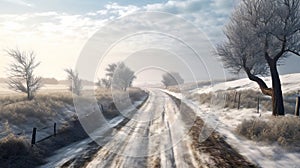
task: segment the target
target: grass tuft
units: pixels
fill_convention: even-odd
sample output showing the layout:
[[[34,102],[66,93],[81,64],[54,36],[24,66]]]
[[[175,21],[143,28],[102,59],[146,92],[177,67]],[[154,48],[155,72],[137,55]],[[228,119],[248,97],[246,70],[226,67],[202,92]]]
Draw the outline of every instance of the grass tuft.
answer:
[[[10,134],[4,138],[3,137],[0,141],[0,167],[13,167],[17,168],[32,166],[36,166],[42,163],[42,160],[40,156],[39,152],[36,148],[32,148],[24,136],[15,136],[14,134]]]
[[[257,119],[245,120],[240,124],[238,125],[236,130],[238,134],[239,134],[248,138],[249,139],[257,141],[262,141],[270,143],[275,143],[275,142],[282,146],[291,147],[298,150],[300,149],[300,119],[296,117],[288,116],[284,117],[276,117],[272,118],[267,121],[261,119]]]

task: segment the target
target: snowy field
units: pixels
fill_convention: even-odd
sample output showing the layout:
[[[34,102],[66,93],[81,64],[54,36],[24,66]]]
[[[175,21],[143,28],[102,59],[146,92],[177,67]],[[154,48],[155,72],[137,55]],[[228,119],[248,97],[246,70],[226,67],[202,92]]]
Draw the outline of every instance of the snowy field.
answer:
[[[251,82],[248,78],[245,78],[241,79],[230,81],[223,83],[219,83],[213,86],[213,87],[208,85],[191,91],[191,93],[208,93],[212,91],[231,90],[236,90],[236,91],[253,89],[258,91],[259,89],[258,84],[252,81]],[[299,90],[300,90],[300,73],[294,73],[296,74],[290,74],[280,76],[282,88],[283,93],[295,92]],[[262,77],[262,78],[270,88],[271,85],[271,78],[269,77]]]
[[[268,120],[272,118],[272,111],[261,111],[260,114],[256,113],[256,109],[241,109],[241,110],[225,108],[213,108],[208,104],[202,104],[186,99],[181,94],[165,91],[179,98],[180,98],[193,109],[194,109],[201,118],[205,120],[207,124],[214,128],[225,137],[226,141],[230,144],[244,156],[254,163],[262,167],[288,167],[293,168],[300,167],[300,153],[289,152],[276,144],[269,145],[269,144],[251,141],[245,138],[240,136],[235,132],[236,126],[246,119],[261,119]],[[190,91],[190,95],[197,94],[208,93],[212,91],[216,91],[237,90],[237,91],[253,89],[254,90],[259,91],[258,85],[246,78],[223,83],[219,83],[214,86],[206,86]],[[281,79],[283,93],[294,92],[298,92],[300,89],[300,73],[284,75],[280,77]],[[267,83],[270,87],[270,78],[265,76],[264,80],[268,82]],[[295,117],[290,115],[286,115],[286,117]]]

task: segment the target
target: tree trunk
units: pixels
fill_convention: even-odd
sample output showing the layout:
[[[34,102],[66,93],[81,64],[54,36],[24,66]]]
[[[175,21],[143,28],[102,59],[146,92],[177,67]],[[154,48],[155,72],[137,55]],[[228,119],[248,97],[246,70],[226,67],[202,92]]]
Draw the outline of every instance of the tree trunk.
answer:
[[[27,78],[26,80],[27,94],[27,99],[30,100],[31,100],[31,94],[29,93],[31,93],[29,85],[29,82]]]
[[[281,82],[279,76],[279,74],[277,68],[276,62],[275,61],[271,63],[270,64],[270,68],[272,80],[272,89],[273,93],[272,96],[272,100],[273,114],[274,116],[281,115],[285,115],[284,109],[283,98],[281,86]]]

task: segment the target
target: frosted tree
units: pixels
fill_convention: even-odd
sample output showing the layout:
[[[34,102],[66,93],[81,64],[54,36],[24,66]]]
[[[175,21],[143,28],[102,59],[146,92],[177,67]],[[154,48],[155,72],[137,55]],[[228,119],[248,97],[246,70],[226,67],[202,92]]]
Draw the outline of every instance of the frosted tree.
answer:
[[[263,94],[267,95],[272,97],[273,111],[273,115],[285,115],[284,109],[281,83],[277,67],[279,63],[283,63],[284,59],[292,55],[300,56],[300,0],[242,0],[231,16],[229,23],[225,27],[224,32],[226,36],[226,40],[221,44],[217,46],[217,54],[220,56],[224,63],[226,68],[231,69],[233,73],[238,73],[242,70],[247,74],[248,78],[258,84]],[[272,79],[272,86],[268,87],[261,77],[266,74],[270,74]]]
[[[112,87],[126,91],[127,88],[132,86],[132,84],[133,80],[137,77],[134,75],[134,71],[133,71],[123,63],[122,62],[120,63],[115,63],[109,64],[105,70],[106,70],[106,75],[105,73],[106,78],[102,78],[100,81],[104,87],[108,88]]]
[[[165,85],[165,87],[176,85],[183,84],[184,82],[183,78],[181,77],[179,73],[175,72],[169,72],[171,73],[167,73],[163,74],[162,78],[163,78],[161,82]]]
[[[118,63],[116,68],[113,74],[112,83],[113,87],[121,89],[121,90],[126,91],[127,88],[132,86],[132,84],[133,80],[137,77],[134,75],[134,71],[133,71],[123,63]]]
[[[27,98],[28,100],[32,100],[36,91],[39,90],[42,85],[41,82],[41,77],[34,76],[34,72],[36,68],[40,65],[40,63],[35,61],[35,55],[33,51],[29,52],[21,52],[20,50],[16,49],[11,49],[6,51],[8,55],[12,58],[13,58],[13,62],[9,65],[8,69],[8,73],[9,77],[7,82],[10,88],[16,91],[22,92],[27,94]]]
[[[78,72],[75,71],[70,68],[69,69],[65,69],[65,73],[66,72],[68,76],[68,80],[72,82],[69,88],[69,90],[73,92],[73,93],[77,95],[81,95],[82,90],[83,88],[82,81],[79,77],[79,76]]]

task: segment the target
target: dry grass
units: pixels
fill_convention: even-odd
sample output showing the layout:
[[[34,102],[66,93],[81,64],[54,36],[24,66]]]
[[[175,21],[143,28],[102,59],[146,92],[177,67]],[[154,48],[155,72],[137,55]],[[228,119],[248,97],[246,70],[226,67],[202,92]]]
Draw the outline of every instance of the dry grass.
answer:
[[[295,149],[300,150],[300,119],[296,117],[293,117],[287,116],[285,117],[274,117],[267,121],[259,119],[245,120],[239,125],[238,126],[236,130],[239,134],[244,136],[248,138],[249,139],[257,141],[264,141],[270,143],[272,143],[277,142],[279,145],[288,147],[292,147]]]
[[[102,104],[104,109],[104,116],[108,118],[112,118],[117,116],[120,115],[120,114],[115,105],[113,100],[113,96],[111,95],[118,95],[119,98],[124,96],[125,98],[127,94],[128,94],[131,101],[133,104],[133,102],[141,100],[141,98],[147,95],[148,94],[144,91],[138,88],[127,88],[129,89],[125,92],[118,90],[114,90],[112,94],[112,92],[110,89],[102,88],[98,88],[95,93],[96,99],[97,97],[98,104]]]
[[[230,91],[220,92],[215,94],[211,93],[196,94],[192,95],[194,96],[188,97],[196,101],[200,102],[200,104],[217,104],[213,101],[217,101],[216,96],[218,94],[223,96],[223,100],[225,96],[225,102],[224,107],[227,108],[237,108],[238,104],[238,93],[241,93],[240,106],[242,108],[257,108],[257,100],[259,96],[260,102],[260,109],[266,111],[271,111],[272,109],[272,105],[271,98],[263,95],[262,94],[261,92],[253,90],[244,90],[238,92],[234,91]],[[295,100],[291,97],[295,97],[295,93],[287,93],[289,94],[284,94],[284,102],[285,110],[287,114],[294,114]]]
[[[25,137],[12,134],[12,126],[17,127],[22,126],[22,124],[27,124],[29,120],[32,122],[46,122],[53,119],[61,110],[63,108],[67,106],[73,106],[73,96],[71,92],[52,92],[50,93],[40,93],[31,101],[26,100],[26,95],[20,94],[16,94],[9,96],[0,96],[0,122],[1,120],[0,135],[5,138],[0,139],[0,167],[34,167],[42,163],[42,159],[54,150],[58,149],[71,143],[87,137],[79,122],[80,121],[66,121],[70,124],[64,128],[59,128],[58,135],[55,139],[50,139],[42,142],[32,148]],[[109,105],[113,104],[112,94],[111,94],[110,90],[102,89],[98,89],[95,95],[99,104],[105,104]],[[147,93],[137,88],[130,88],[128,91],[131,101],[137,101],[143,96]],[[113,115],[111,116],[120,115],[116,108],[112,108]],[[120,90],[115,92],[121,92]]]
[[[2,122],[7,121],[12,124],[16,124],[24,123],[29,117],[33,118],[37,118],[43,122],[47,120],[55,115],[57,110],[63,107],[67,104],[72,105],[73,101],[72,95],[69,93],[54,93],[50,94],[41,94],[36,96],[34,100],[30,101],[26,100],[23,95],[10,96],[0,97],[0,119]]]
[[[40,93],[31,101],[26,100],[26,96],[21,94],[17,94],[8,96],[0,96],[0,121],[4,124],[7,120],[10,124],[19,125],[20,123],[24,123],[30,118],[36,118],[42,122],[53,119],[52,118],[56,115],[59,110],[67,105],[73,106],[73,96],[71,92],[53,92],[49,93]],[[95,93],[98,103],[103,105],[106,111],[110,111],[115,114],[112,115],[114,116],[119,114],[114,106],[113,101],[112,94],[110,90],[101,88],[103,89],[98,89]],[[129,96],[132,102],[138,100],[147,93],[137,88],[128,89]],[[120,94],[125,92],[119,91],[114,91],[115,94]]]
[[[183,92],[182,91],[181,89],[182,89],[180,86],[176,85],[173,86],[166,87],[168,88],[166,89],[172,92],[179,93]]]
[[[9,167],[20,168],[25,167],[23,168],[29,167],[36,166],[42,163],[42,160],[40,156],[39,152],[36,148],[32,148],[25,138],[26,137],[18,137],[12,134],[10,134],[4,138],[3,137],[0,141],[0,167]]]

